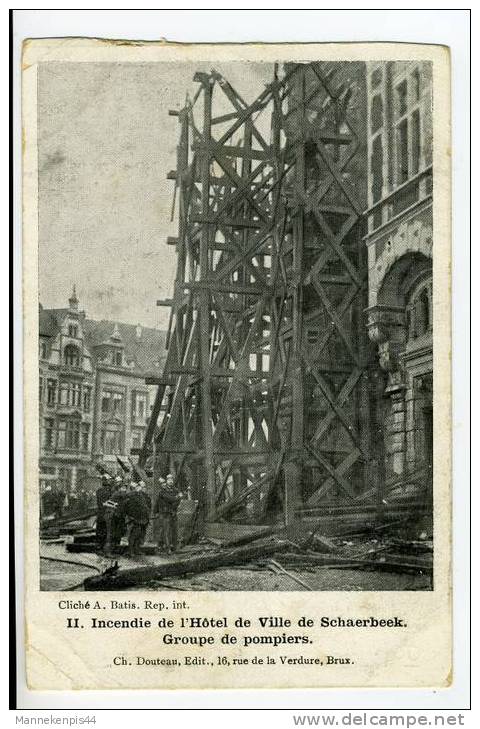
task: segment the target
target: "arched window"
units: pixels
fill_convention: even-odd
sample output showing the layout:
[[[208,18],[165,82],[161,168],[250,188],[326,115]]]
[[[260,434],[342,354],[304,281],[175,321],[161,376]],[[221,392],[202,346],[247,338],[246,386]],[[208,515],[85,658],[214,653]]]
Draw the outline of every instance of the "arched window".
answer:
[[[429,328],[430,316],[430,303],[427,289],[423,289],[418,296],[415,302],[415,325],[416,329],[415,333],[416,337],[421,336],[427,332]]]
[[[432,280],[421,284],[414,289],[409,299],[407,307],[408,335],[409,340],[413,340],[423,336],[432,330],[433,319],[432,312]]]
[[[77,368],[80,368],[80,350],[74,345],[70,344],[65,347],[64,352],[64,362],[66,366]]]

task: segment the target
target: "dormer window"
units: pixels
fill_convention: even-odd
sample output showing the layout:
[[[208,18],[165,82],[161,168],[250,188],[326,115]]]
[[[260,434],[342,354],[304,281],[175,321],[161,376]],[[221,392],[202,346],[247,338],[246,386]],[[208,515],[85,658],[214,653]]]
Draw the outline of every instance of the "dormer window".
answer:
[[[116,366],[122,366],[122,352],[118,350],[113,352],[113,364]]]
[[[68,335],[73,338],[77,338],[78,336],[78,326],[74,324],[69,324],[68,327]]]
[[[64,352],[64,362],[66,366],[76,368],[80,368],[80,353],[79,349],[74,345],[70,344],[65,347]]]

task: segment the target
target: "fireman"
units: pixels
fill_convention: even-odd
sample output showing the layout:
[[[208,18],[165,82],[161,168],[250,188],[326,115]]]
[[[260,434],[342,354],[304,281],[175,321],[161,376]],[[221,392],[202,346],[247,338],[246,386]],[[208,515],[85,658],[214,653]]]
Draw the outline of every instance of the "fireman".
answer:
[[[133,485],[133,490],[129,492],[125,500],[124,510],[129,523],[129,536],[128,540],[129,548],[129,556],[133,557],[139,554],[145,539],[146,532],[150,517],[151,507],[151,500],[145,489],[145,484],[140,481]]]
[[[164,478],[159,478],[159,492],[155,508],[155,512],[161,518],[163,545],[164,549],[169,553],[176,551],[178,543],[178,527],[177,512],[182,496],[176,487],[175,481],[172,474],[168,474],[165,482]]]

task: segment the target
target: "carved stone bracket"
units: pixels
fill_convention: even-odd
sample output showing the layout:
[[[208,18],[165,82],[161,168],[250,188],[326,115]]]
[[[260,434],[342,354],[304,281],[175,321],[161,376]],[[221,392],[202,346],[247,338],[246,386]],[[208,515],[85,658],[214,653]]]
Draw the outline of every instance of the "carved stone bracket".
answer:
[[[397,307],[382,305],[379,304],[366,309],[367,317],[367,326],[368,334],[371,340],[378,344],[385,341],[398,333],[394,330],[404,330],[406,325],[405,312],[403,307]],[[394,336],[395,340],[399,337]],[[404,332],[400,333],[404,336]]]

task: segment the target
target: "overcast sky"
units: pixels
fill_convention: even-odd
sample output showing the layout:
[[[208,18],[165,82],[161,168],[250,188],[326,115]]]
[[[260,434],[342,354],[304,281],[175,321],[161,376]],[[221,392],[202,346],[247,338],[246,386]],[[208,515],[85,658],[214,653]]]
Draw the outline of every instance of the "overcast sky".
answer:
[[[166,236],[176,234],[176,223],[169,223],[174,182],[166,180],[167,171],[176,168],[177,119],[168,115],[168,110],[182,108],[187,91],[193,97],[199,85],[192,81],[196,70],[211,70],[211,63],[201,64],[141,63],[123,64],[99,63],[40,63],[38,94],[39,136],[39,276],[40,300],[44,307],[65,307],[74,282],[82,306],[90,318],[104,318],[152,326],[166,327],[168,310],[155,304],[157,299],[170,296],[175,270],[175,249],[166,245]],[[253,101],[273,76],[272,64],[229,63],[216,66],[247,101]]]

